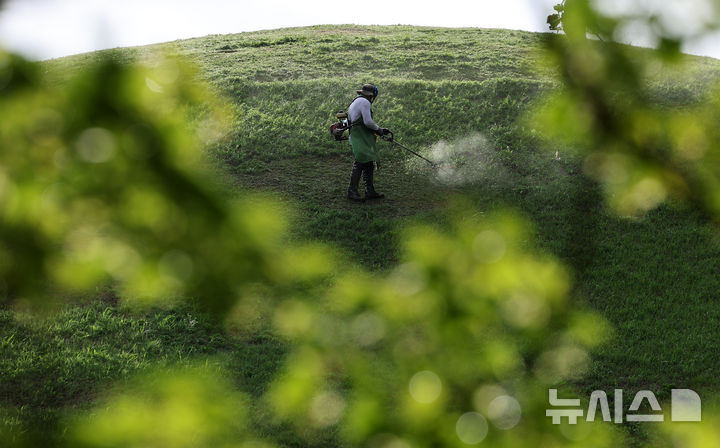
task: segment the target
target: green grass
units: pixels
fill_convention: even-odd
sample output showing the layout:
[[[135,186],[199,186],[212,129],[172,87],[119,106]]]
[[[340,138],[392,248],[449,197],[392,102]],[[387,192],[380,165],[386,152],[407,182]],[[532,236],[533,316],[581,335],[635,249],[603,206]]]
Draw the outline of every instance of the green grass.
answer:
[[[44,318],[5,310],[0,312],[0,400],[0,423],[16,433],[10,440],[3,439],[0,431],[0,443],[15,443],[19,446],[50,446],[62,443],[62,436],[68,416],[87,410],[98,397],[137,375],[163,367],[178,368],[200,364],[210,364],[231,373],[233,383],[247,395],[258,398],[265,392],[273,376],[283,363],[288,348],[287,343],[262,330],[242,337],[232,337],[197,309],[185,305],[145,311],[134,310],[99,300],[82,306],[72,306]],[[292,445],[294,437],[290,429],[272,422],[267,411],[259,401],[251,413],[256,430],[267,438]]]
[[[217,330],[191,310],[185,309],[134,314],[118,309],[112,305],[99,301],[93,304],[80,307],[76,306],[43,319],[7,311],[0,312],[0,343],[3,355],[0,359],[0,402],[17,410],[17,418],[25,429],[32,428],[51,437],[53,427],[61,416],[61,412],[85,407],[116,380],[120,380],[149,367],[161,364],[182,364],[195,357],[228,348],[228,342]]]
[[[480,215],[504,206],[519,210],[532,220],[541,248],[559,257],[573,272],[575,304],[598,310],[614,325],[614,339],[596,351],[591,372],[575,385],[581,392],[625,388],[628,395],[646,388],[667,399],[671,387],[695,389],[704,398],[720,393],[719,360],[714,347],[720,335],[717,261],[720,249],[713,230],[699,215],[666,205],[640,221],[618,218],[603,208],[600,187],[583,176],[580,163],[562,147],[547,147],[522,121],[533,102],[558,85],[550,67],[542,64],[542,42],[557,36],[503,30],[390,27],[325,26],[199,38],[146,47],[104,52],[120,60],[144,59],[159,50],[183,54],[200,65],[200,75],[215,85],[236,108],[236,116],[226,142],[211,151],[238,188],[273,192],[294,208],[292,239],[324,241],[341,249],[352,260],[376,272],[386,272],[400,261],[398,237],[406,224],[419,221],[441,226],[447,221],[447,206],[457,197],[466,198]],[[288,347],[265,331],[237,342],[194,311],[184,308],[139,314],[98,302],[88,307],[72,308],[40,322],[9,311],[0,312],[0,407],[9,408],[11,425],[28,428],[38,422],[53,428],[68,410],[88,407],[106,387],[150,366],[208,360],[230,368],[240,389],[259,397],[281,364]],[[376,122],[395,131],[398,140],[427,154],[431,145],[481,133],[493,155],[493,169],[462,185],[443,185],[433,172],[414,163],[410,155],[381,142],[383,165],[375,184],[388,198],[367,204],[350,203],[344,197],[352,161],[347,144],[333,142],[326,132],[335,111],[345,108],[362,82],[377,82],[381,93],[374,107]],[[685,69],[659,67],[650,77],[647,87],[663,105],[675,107],[694,103],[720,73],[720,62],[711,59],[688,57]],[[260,432],[286,446],[308,446],[290,430],[267,423],[267,410],[257,409],[255,423]],[[59,80],[82,68],[97,55],[90,53],[43,63],[53,79]],[[325,447],[336,436],[330,431],[314,443]],[[643,440],[642,429],[628,427],[638,444]],[[637,49],[638,58],[649,51]],[[560,149],[561,161],[552,155]]]

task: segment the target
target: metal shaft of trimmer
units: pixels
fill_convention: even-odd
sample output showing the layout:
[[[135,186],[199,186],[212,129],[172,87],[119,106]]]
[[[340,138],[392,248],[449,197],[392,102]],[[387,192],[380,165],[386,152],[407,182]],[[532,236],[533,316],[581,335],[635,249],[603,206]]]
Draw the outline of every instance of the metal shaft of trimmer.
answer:
[[[431,165],[431,166],[435,166],[435,163],[426,158],[415,151],[402,144],[398,142],[394,139],[394,135],[391,131],[390,133],[390,137],[382,136],[383,139],[392,143],[393,144],[398,146],[416,156],[422,159]]]

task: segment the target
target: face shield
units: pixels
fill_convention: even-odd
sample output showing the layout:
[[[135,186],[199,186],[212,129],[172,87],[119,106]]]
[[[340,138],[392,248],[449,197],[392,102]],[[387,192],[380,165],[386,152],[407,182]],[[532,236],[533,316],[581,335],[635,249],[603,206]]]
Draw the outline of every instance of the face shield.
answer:
[[[378,95],[378,90],[377,86],[373,86],[373,94],[371,98],[369,100],[371,103],[374,102]]]

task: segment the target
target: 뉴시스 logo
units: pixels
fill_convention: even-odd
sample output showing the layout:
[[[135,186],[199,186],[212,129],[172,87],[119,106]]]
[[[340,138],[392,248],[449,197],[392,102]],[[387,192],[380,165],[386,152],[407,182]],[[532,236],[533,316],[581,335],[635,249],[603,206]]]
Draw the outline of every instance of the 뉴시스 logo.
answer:
[[[608,396],[603,390],[597,390],[592,392],[585,417],[586,422],[593,422],[599,412],[603,421],[608,422],[612,421],[617,424],[626,422],[665,422],[665,415],[661,413],[662,409],[654,393],[650,391],[643,390],[636,393],[631,403],[627,415],[624,411],[623,394],[623,389],[614,389],[613,410],[612,420]],[[689,389],[671,389],[671,422],[701,422],[701,399],[697,393]],[[564,417],[569,424],[577,424],[578,419],[583,417],[584,411],[581,407],[580,399],[564,399],[558,398],[558,389],[549,389],[549,402],[551,407],[564,407],[560,409],[546,409],[546,416],[551,417],[553,424],[561,424]],[[647,401],[653,413],[647,414],[638,414],[643,402]]]

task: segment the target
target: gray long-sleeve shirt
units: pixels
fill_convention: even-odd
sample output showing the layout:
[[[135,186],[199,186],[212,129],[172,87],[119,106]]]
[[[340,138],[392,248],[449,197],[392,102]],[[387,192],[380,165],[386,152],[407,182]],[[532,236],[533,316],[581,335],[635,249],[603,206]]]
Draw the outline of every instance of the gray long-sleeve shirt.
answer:
[[[366,97],[360,97],[352,102],[349,108],[348,113],[350,122],[352,123],[359,119],[362,115],[364,126],[372,130],[377,130],[381,128],[373,121],[371,114],[371,103]]]

